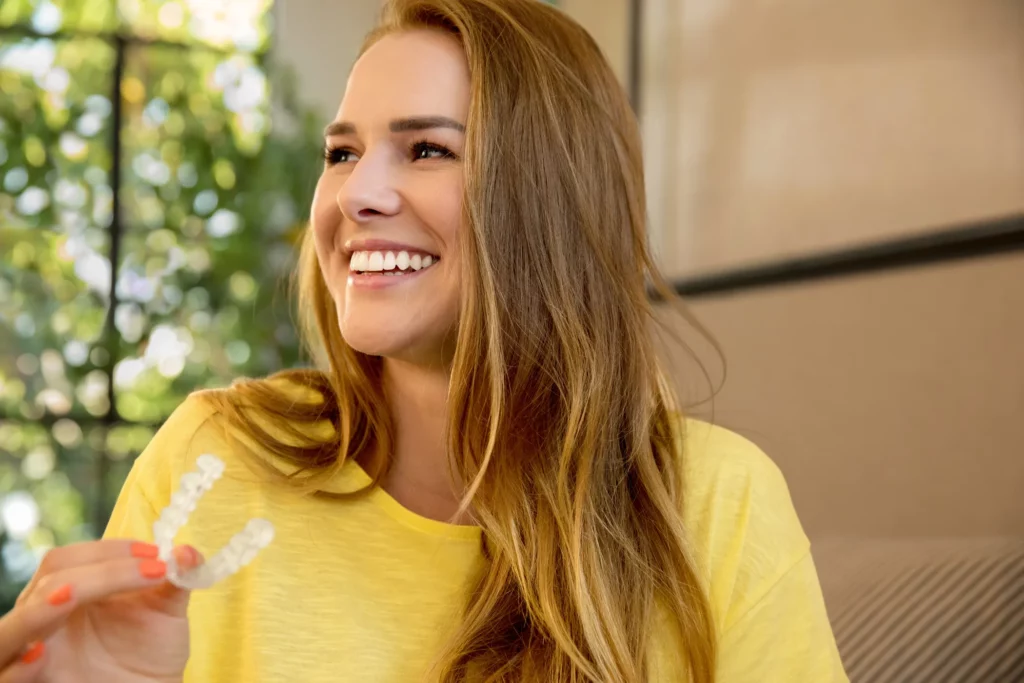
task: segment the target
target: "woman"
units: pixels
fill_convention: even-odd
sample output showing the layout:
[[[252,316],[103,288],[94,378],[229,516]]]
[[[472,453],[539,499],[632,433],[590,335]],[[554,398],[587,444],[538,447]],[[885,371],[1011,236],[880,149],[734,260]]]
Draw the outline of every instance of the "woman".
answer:
[[[755,446],[724,430],[678,418],[648,330],[654,316],[645,287],[648,279],[670,297],[646,250],[644,194],[639,135],[627,100],[590,36],[559,12],[536,0],[392,0],[353,69],[337,117],[326,129],[325,161],[301,258],[299,301],[320,370],[290,372],[192,396],[176,411],[138,460],[121,494],[107,532],[108,540],[52,552],[68,570],[44,565],[25,603],[43,606],[47,590],[66,589],[82,603],[50,638],[36,668],[88,671],[87,681],[497,681],[634,682],[845,681],[805,538],[780,473]],[[162,582],[150,554],[151,525],[199,454],[214,453],[226,462],[227,474],[206,496],[177,540],[208,553],[253,516],[271,520],[277,538],[251,566],[213,588],[188,595]],[[146,564],[150,577],[103,587],[113,598],[87,593],[68,572],[131,564]]]

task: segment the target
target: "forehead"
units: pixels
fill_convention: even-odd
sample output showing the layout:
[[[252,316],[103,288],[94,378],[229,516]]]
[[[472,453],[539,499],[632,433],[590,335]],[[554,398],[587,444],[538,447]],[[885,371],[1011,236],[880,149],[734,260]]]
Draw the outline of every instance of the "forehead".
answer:
[[[421,115],[443,115],[465,122],[468,111],[470,95],[470,75],[463,49],[454,37],[435,30],[415,30],[387,35],[376,42],[360,57],[352,69],[338,113],[338,120],[370,123],[374,120]]]

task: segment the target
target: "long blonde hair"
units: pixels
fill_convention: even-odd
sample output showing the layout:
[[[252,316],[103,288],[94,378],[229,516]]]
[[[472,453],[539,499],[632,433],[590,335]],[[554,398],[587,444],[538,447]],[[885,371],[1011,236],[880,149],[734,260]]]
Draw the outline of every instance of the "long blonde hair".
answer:
[[[712,683],[717,648],[708,600],[688,548],[681,517],[683,488],[678,414],[648,327],[657,320],[647,290],[648,280],[664,300],[674,295],[657,271],[647,247],[641,146],[637,123],[624,92],[590,35],[561,12],[536,0],[390,0],[363,50],[385,34],[412,29],[439,29],[461,42],[473,80],[464,161],[466,182],[459,328],[449,387],[447,443],[452,472],[468,484],[464,502],[482,528],[484,566],[432,674],[439,682],[488,681],[631,683],[647,680],[647,658],[659,604],[674,618],[693,683]],[[351,458],[380,465],[371,474],[377,486],[389,468],[394,433],[381,383],[381,359],[356,352],[342,339],[334,306],[307,236],[298,269],[299,311],[319,370],[292,370],[279,375],[315,390],[317,399],[299,403],[267,381],[243,381],[209,396],[232,421],[294,467],[288,481],[313,491]],[[330,438],[314,440],[306,426],[326,419],[334,425]],[[260,426],[270,420],[279,426],[274,435]]]

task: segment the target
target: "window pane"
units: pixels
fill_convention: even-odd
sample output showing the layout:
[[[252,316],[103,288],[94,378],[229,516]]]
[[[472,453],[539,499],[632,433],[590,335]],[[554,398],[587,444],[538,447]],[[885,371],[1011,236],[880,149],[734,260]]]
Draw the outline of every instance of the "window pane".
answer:
[[[180,43],[195,42],[219,48],[246,51],[261,51],[266,48],[270,29],[270,11],[273,0],[119,0],[119,7],[122,18],[134,34]]]
[[[119,424],[109,428],[98,424],[83,424],[62,417],[46,427],[39,423],[0,422],[0,614],[4,613],[46,550],[54,546],[100,537],[125,479],[135,458],[152,438],[155,429],[147,426]]]
[[[106,352],[100,345],[109,289],[109,228],[111,203],[109,141],[112,50],[96,40],[0,39],[0,169],[0,414],[37,418],[46,413],[104,415],[107,410]]]
[[[269,90],[266,75],[251,55],[230,55],[173,48],[146,47],[129,50],[123,89],[126,128],[121,135],[125,148],[123,191],[126,225],[154,230],[165,227],[173,230],[190,229],[190,218],[208,218],[219,209],[232,209],[231,203],[241,191],[239,175],[245,172],[243,166],[259,156],[269,131]],[[229,215],[219,227],[224,234],[236,228]]]
[[[136,457],[141,453],[155,434],[156,427],[147,425],[117,424],[104,432],[105,437],[103,451],[106,457],[106,475],[102,489],[98,494],[95,502],[98,507],[97,514],[104,528],[126,478]]]
[[[0,5],[0,26],[21,25],[30,26],[40,34],[51,34],[57,31],[71,31],[104,32],[113,30],[116,25],[115,0],[4,0]]]
[[[294,240],[319,168],[318,144],[308,136],[285,140],[268,137],[269,96],[266,76],[251,56],[196,53],[152,47],[131,51],[127,69],[124,186],[126,233],[118,284],[119,304],[115,317],[124,344],[114,378],[119,413],[125,420],[156,421],[168,415],[193,388],[223,385],[241,375],[260,376],[297,363],[297,344],[282,280],[293,268]]]
[[[271,11],[273,0],[4,0],[0,5],[0,26],[25,26],[41,34],[84,32],[97,33],[112,33],[122,26],[129,34],[172,42],[204,45],[221,49],[260,52],[267,48],[272,24]]]
[[[0,422],[0,561],[0,613],[6,607],[35,569],[37,562],[46,551],[55,546],[93,538],[99,533],[94,524],[95,499],[98,492],[96,446],[102,447],[103,428],[83,426],[70,420],[60,419],[50,429],[39,423]]]

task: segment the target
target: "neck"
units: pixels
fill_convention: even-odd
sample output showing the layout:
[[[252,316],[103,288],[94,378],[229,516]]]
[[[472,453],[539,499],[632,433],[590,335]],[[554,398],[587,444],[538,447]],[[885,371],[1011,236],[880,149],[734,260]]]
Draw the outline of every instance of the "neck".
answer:
[[[463,484],[453,480],[449,472],[445,434],[449,376],[446,369],[438,367],[432,368],[387,358],[383,361],[385,389],[395,429],[395,441],[390,470],[382,484],[385,491],[412,512],[431,519],[462,524],[469,524],[468,514],[455,519]]]

